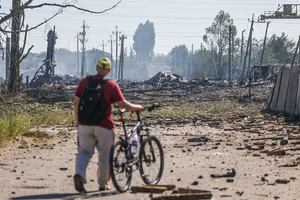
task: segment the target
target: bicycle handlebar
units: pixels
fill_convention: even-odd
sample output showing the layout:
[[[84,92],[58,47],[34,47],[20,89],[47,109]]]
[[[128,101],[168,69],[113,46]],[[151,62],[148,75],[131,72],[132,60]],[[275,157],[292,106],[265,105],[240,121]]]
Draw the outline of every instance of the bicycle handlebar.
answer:
[[[161,107],[161,105],[153,105],[145,107],[141,110],[144,111],[145,110],[150,111],[154,110],[156,108]],[[126,112],[126,109],[124,108],[122,109],[120,109],[113,111],[112,115],[113,114],[114,115],[118,115],[122,114]],[[140,111],[135,111],[138,112]]]

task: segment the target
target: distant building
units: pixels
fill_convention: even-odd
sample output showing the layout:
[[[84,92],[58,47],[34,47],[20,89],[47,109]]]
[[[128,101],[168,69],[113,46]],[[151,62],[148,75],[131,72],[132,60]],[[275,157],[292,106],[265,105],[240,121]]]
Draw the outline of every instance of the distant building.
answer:
[[[91,74],[90,73],[94,74],[95,72],[95,67],[97,64],[98,60],[102,57],[106,57],[111,58],[111,54],[104,51],[104,52],[100,50],[94,48],[90,50],[88,50],[85,52],[86,58],[86,64],[87,74]]]

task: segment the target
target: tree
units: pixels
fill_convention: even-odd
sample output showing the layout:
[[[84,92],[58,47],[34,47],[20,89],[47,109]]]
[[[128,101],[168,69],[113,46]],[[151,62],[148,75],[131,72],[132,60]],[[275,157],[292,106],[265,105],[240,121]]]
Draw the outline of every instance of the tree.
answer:
[[[11,51],[10,56],[11,60],[10,65],[10,73],[8,87],[9,92],[14,93],[14,94],[18,93],[21,81],[21,78],[19,74],[20,64],[24,58],[25,58],[33,47],[33,46],[29,47],[25,55],[22,54],[24,53],[27,36],[28,31],[35,29],[44,24],[58,15],[62,13],[65,8],[73,8],[85,12],[96,14],[100,14],[112,9],[118,5],[121,1],[121,0],[110,8],[106,9],[102,11],[93,11],[78,7],[73,4],[65,3],[66,4],[46,3],[41,3],[33,6],[33,0],[27,0],[23,3],[21,3],[21,0],[12,0],[12,8],[8,14],[0,14],[0,48],[4,54],[2,45],[6,39],[4,37],[11,33]],[[58,11],[49,18],[42,21],[40,23],[30,27],[27,24],[25,30],[24,27],[25,9],[32,9],[44,7],[48,7],[46,6],[59,7]],[[21,49],[19,45],[20,37],[20,33],[24,33],[24,36],[22,48]],[[10,26],[9,27],[10,21],[12,21]]]
[[[175,46],[171,51],[169,54],[171,57],[171,61],[170,65],[172,66],[172,73],[176,73],[183,76],[184,74],[185,76],[185,70],[187,66],[188,50],[186,46],[187,45],[182,45],[178,46]]]
[[[195,78],[208,77],[212,74],[212,70],[211,65],[212,67],[211,56],[211,51],[207,49],[205,47],[198,50],[197,49],[193,56],[194,57],[194,61],[193,66],[194,70],[192,74],[191,73],[191,78]]]
[[[133,37],[133,41],[134,41],[133,45],[133,49],[135,50],[138,60],[138,61],[143,62],[149,63],[150,62],[152,58],[154,53],[153,51],[155,43],[155,31],[153,22],[150,22],[148,19],[145,23],[145,24],[140,23]]]
[[[286,33],[282,33],[280,37],[279,37],[274,34],[271,37],[268,42],[267,52],[273,52],[273,57],[276,61],[278,63],[282,63],[280,64],[286,63],[287,60],[292,58],[293,54],[295,50],[295,43],[293,40],[289,40],[287,35],[284,34]]]
[[[214,20],[211,26],[205,29],[206,33],[203,37],[204,42],[210,47],[211,46],[216,45],[216,50],[215,47],[213,51],[214,53],[214,62],[216,66],[217,71],[219,75],[219,78],[223,78],[223,67],[226,66],[225,59],[223,59],[224,56],[227,51],[229,42],[229,26],[231,26],[232,34],[234,36],[236,36],[237,30],[236,32],[236,28],[233,24],[233,20],[230,17],[229,13],[225,13],[222,9],[214,19]]]

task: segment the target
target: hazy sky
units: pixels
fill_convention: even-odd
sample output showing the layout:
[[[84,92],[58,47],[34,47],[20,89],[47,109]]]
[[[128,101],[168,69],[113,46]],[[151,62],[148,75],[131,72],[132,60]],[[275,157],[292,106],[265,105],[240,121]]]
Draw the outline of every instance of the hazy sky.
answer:
[[[241,37],[242,31],[246,29],[245,36],[247,39],[251,23],[249,21],[254,13],[255,20],[266,11],[273,11],[277,10],[279,4],[298,4],[299,0],[286,1],[270,0],[163,0],[122,0],[120,4],[115,8],[103,14],[90,14],[81,12],[74,9],[66,9],[62,14],[36,30],[29,33],[27,42],[28,46],[34,45],[32,52],[46,51],[47,43],[47,32],[55,26],[58,38],[56,48],[65,48],[76,52],[76,38],[77,32],[82,32],[83,19],[88,27],[87,31],[87,49],[98,48],[102,50],[102,41],[104,41],[104,50],[110,53],[110,35],[115,40],[117,36],[112,33],[118,25],[118,31],[122,31],[128,37],[125,41],[125,47],[130,48],[133,43],[133,36],[139,24],[144,23],[148,20],[154,23],[156,36],[154,52],[167,54],[174,46],[185,44],[190,51],[193,43],[195,50],[199,49],[202,42],[202,37],[205,33],[205,28],[209,27],[220,10],[228,12],[236,25],[238,33],[238,37]],[[274,34],[280,36],[283,31],[297,42],[300,32],[300,19],[286,20],[271,20],[268,32],[269,37]],[[26,22],[30,27],[38,24],[54,13],[57,8],[44,7],[44,8],[25,11],[26,17]],[[119,0],[83,0],[69,1],[66,2],[75,2],[75,5],[95,11],[102,11],[116,4]],[[260,39],[264,37],[266,27],[266,23],[255,23],[253,37]],[[0,11],[6,13],[11,8],[12,0],[0,0],[2,7]],[[63,0],[47,0],[47,2],[63,3]],[[34,4],[45,2],[45,0],[33,0]],[[113,44],[113,54],[115,54],[115,42]]]

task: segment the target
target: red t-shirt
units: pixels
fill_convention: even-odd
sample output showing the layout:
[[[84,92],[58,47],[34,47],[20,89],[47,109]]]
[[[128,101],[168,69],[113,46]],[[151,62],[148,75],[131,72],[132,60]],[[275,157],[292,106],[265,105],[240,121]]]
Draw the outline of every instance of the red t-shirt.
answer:
[[[98,125],[107,129],[114,130],[114,123],[112,117],[112,109],[111,104],[115,103],[116,102],[121,101],[125,99],[122,93],[118,84],[111,80],[107,80],[106,82],[102,83],[102,89],[104,98],[103,100],[104,108],[108,107],[104,116],[104,117]],[[76,96],[80,98],[85,88],[88,83],[87,77],[84,77],[80,82],[77,88],[75,95]],[[96,80],[100,80],[104,76],[96,74],[98,75],[93,75],[93,79]]]

